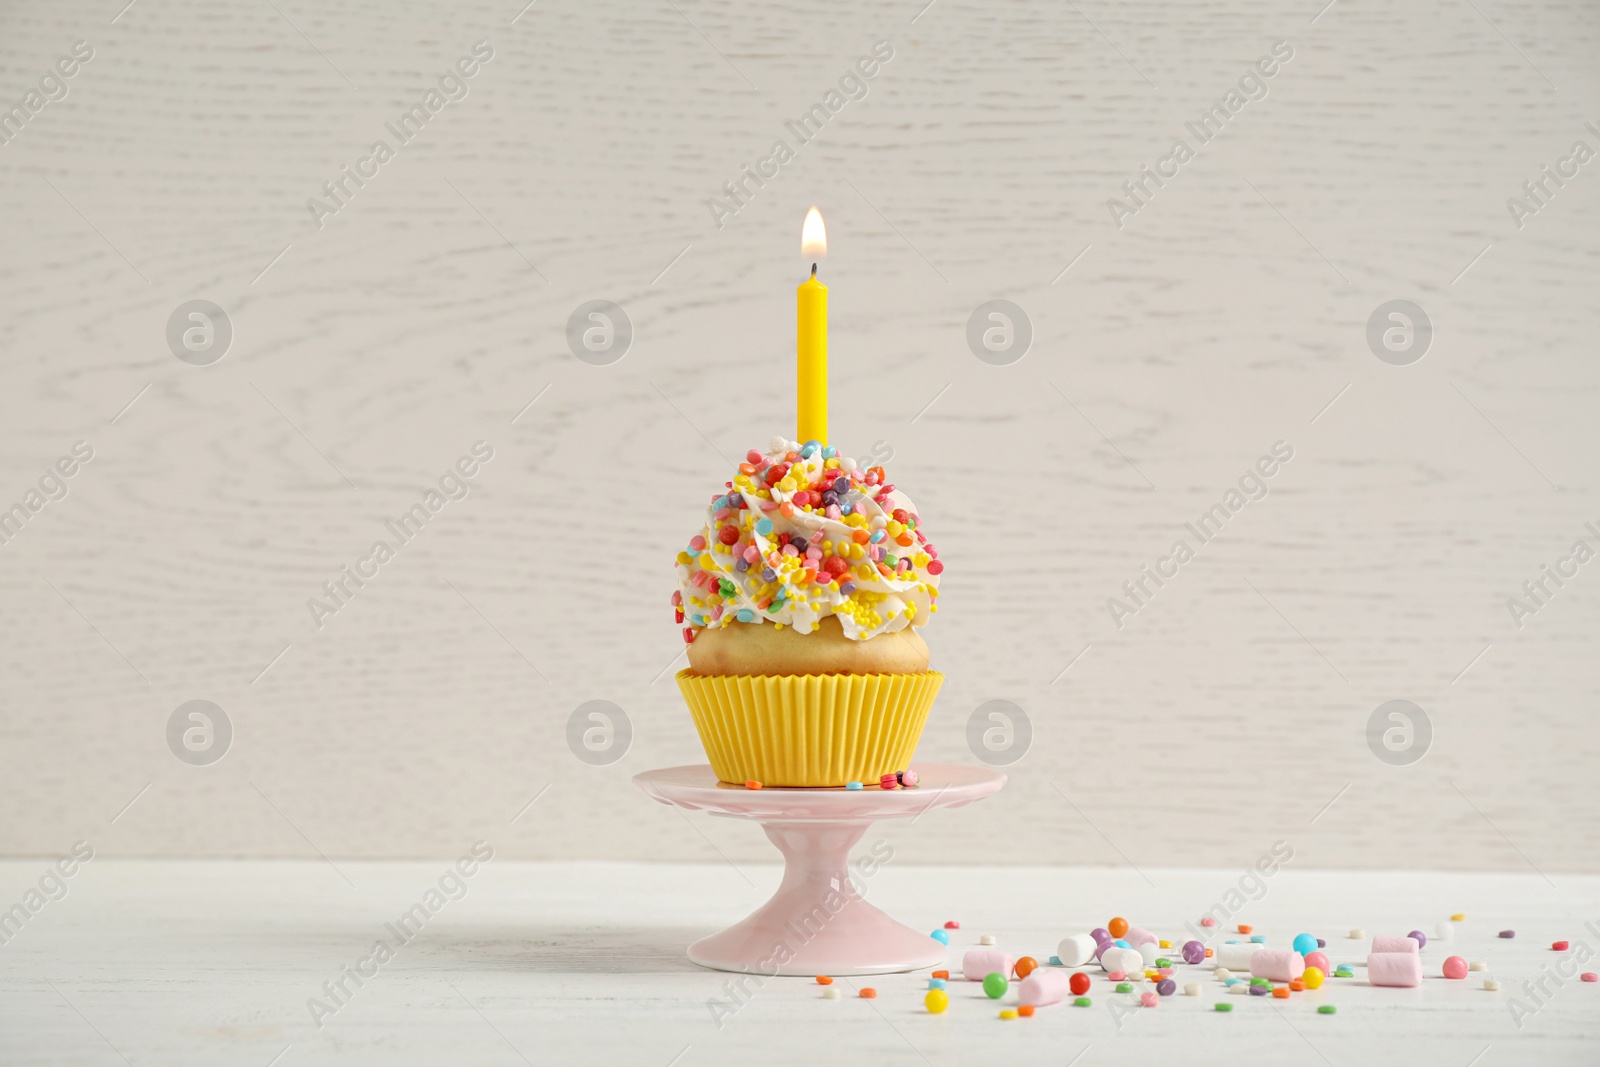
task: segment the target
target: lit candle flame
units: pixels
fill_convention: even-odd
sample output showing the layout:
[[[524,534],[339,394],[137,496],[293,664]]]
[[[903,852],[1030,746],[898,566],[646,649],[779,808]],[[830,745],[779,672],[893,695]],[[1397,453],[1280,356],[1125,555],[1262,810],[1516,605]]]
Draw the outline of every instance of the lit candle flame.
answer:
[[[825,257],[827,249],[826,231],[823,218],[818,208],[812,205],[805,216],[802,233],[802,255],[804,259],[815,260]]]

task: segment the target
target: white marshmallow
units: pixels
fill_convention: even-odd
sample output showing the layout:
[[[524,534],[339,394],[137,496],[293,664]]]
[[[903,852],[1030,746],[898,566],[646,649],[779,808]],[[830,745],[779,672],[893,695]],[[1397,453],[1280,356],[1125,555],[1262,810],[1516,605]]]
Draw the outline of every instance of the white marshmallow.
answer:
[[[1137,950],[1140,954],[1145,966],[1153,966],[1156,959],[1161,956],[1161,951],[1155,941],[1139,943]]]
[[[1101,967],[1108,973],[1120,971],[1130,975],[1142,973],[1143,960],[1138,950],[1112,947],[1103,952],[1100,958]]]
[[[1217,947],[1214,952],[1214,957],[1218,965],[1232,970],[1249,971],[1253,954],[1264,946],[1248,942],[1237,942],[1235,943],[1226,943]]]
[[[1096,943],[1090,934],[1086,932],[1070,935],[1060,941],[1057,954],[1062,966],[1071,968],[1085,965],[1093,960],[1096,947]]]

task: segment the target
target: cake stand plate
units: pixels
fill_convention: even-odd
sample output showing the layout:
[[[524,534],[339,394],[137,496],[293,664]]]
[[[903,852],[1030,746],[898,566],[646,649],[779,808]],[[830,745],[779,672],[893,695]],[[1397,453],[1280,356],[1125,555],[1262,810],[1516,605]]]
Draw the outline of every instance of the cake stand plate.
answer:
[[[690,765],[643,772],[634,778],[635,784],[659,803],[757,822],[786,860],[782,882],[773,897],[740,923],[688,946],[690,961],[712,969],[773,976],[862,975],[909,971],[943,963],[946,947],[928,935],[897,922],[861,897],[849,869],[849,852],[875,820],[917,817],[934,808],[963,806],[992,794],[1006,784],[1006,775],[989,769],[937,763],[917,763],[920,784],[912,789],[748,788],[718,782],[709,765]]]

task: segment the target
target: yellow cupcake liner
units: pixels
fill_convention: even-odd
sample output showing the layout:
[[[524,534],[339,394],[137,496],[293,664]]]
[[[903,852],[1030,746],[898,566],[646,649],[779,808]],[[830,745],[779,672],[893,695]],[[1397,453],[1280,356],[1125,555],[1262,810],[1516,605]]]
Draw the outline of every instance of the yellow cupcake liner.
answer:
[[[753,780],[769,786],[837,787],[852,781],[875,785],[883,774],[907,769],[944,676],[934,671],[900,674],[764,675],[700,675],[686,668],[675,675],[714,771],[720,780],[737,784]]]

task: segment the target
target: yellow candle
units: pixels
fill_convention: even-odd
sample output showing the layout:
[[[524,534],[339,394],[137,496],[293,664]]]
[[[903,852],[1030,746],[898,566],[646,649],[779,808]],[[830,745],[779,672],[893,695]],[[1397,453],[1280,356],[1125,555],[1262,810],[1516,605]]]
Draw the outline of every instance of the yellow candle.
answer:
[[[827,320],[827,288],[816,279],[816,260],[826,254],[826,237],[822,218],[817,208],[813,207],[807,213],[802,232],[802,255],[813,260],[810,277],[797,289],[797,440],[802,444],[813,440],[825,446],[828,442]]]

